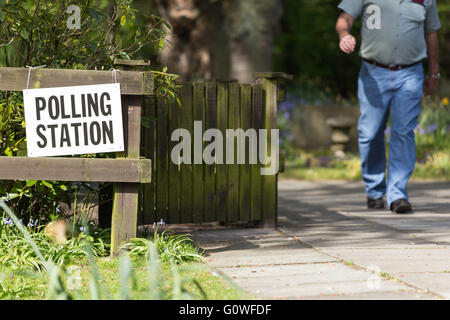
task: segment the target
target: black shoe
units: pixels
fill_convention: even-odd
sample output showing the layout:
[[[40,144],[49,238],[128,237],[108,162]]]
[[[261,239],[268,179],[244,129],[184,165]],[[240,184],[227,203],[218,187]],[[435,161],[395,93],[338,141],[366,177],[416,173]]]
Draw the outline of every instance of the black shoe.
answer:
[[[412,210],[412,205],[405,199],[400,199],[395,201],[391,204],[390,209],[393,213],[401,214],[410,213],[413,209]]]
[[[385,201],[381,198],[377,199],[367,198],[367,203],[368,209],[381,209],[385,208]]]

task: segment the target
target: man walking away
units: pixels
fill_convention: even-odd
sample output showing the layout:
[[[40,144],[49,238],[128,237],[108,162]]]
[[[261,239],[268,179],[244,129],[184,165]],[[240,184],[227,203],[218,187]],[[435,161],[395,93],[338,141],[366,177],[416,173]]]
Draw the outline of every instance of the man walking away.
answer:
[[[384,194],[390,211],[397,213],[407,213],[412,211],[407,192],[407,184],[414,170],[416,157],[414,128],[416,128],[421,107],[423,94],[432,94],[437,88],[439,79],[438,42],[437,32],[441,26],[437,9],[436,0],[342,0],[338,7],[342,12],[337,21],[336,29],[340,39],[340,49],[350,55],[355,49],[357,40],[349,33],[356,18],[362,17],[362,40],[360,55],[363,59],[358,81],[358,95],[361,113],[358,126],[360,152],[362,175],[366,188],[368,208],[378,209],[385,207]],[[384,133],[390,113],[392,118],[388,163],[386,163]],[[428,57],[429,73],[425,78],[422,61]],[[387,180],[385,176],[386,164],[388,169]]]

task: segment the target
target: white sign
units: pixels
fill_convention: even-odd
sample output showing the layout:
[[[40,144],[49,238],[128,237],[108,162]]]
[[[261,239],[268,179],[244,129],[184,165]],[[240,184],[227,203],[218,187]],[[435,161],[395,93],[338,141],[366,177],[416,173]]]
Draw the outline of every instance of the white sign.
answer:
[[[109,84],[37,89],[23,90],[28,157],[54,156],[124,151],[123,129],[120,84]]]

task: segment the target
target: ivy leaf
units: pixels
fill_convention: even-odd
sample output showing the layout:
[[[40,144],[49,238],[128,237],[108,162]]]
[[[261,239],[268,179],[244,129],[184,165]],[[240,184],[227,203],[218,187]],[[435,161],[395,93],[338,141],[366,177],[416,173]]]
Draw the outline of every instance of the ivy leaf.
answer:
[[[37,182],[37,180],[27,180],[26,182],[26,186],[30,187],[36,184]]]
[[[120,24],[121,26],[125,26],[127,22],[126,17],[127,16],[123,15],[120,20]]]
[[[53,186],[48,182],[44,180],[41,181],[43,185],[51,189],[53,189]]]
[[[4,152],[6,156],[10,156],[11,157],[13,155],[10,147],[7,147]]]
[[[120,56],[124,59],[129,60],[131,60],[127,53],[123,52],[120,52]]]

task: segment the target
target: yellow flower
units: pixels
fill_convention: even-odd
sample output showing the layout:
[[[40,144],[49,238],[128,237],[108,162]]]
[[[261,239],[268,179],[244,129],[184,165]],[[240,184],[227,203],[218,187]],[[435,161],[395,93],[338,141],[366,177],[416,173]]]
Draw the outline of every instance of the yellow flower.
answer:
[[[449,104],[449,100],[448,97],[444,97],[442,100],[442,104],[445,106],[447,106]]]

